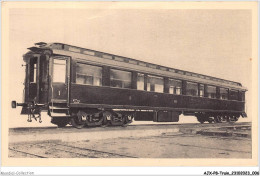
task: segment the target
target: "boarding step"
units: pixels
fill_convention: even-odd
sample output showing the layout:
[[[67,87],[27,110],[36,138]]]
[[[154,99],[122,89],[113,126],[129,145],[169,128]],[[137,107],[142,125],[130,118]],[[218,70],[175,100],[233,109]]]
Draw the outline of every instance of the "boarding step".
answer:
[[[51,106],[65,106],[66,108],[67,104],[68,103],[60,103],[56,102],[52,102],[48,104]]]
[[[64,113],[69,114],[69,108],[65,107],[59,107],[49,106],[49,108],[50,112],[55,113]]]
[[[68,116],[69,112],[69,108],[66,102],[61,102],[63,103],[57,102],[53,102],[49,103],[49,110],[51,114],[49,115],[54,116],[58,116],[56,117],[63,116]],[[53,114],[55,115],[50,115]]]
[[[66,107],[62,107],[54,106],[49,106],[49,109],[60,110],[68,110],[70,108]]]
[[[53,117],[69,117],[71,116],[65,113],[58,113],[50,112],[50,116]]]
[[[51,99],[51,103],[67,103],[68,101],[67,100],[57,99]]]

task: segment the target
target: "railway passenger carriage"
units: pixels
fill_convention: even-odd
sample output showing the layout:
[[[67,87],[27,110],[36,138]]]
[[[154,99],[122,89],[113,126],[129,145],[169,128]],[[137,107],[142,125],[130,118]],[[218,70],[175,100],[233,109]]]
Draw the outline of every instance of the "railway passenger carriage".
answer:
[[[45,43],[41,42],[35,44],[35,47],[28,48],[30,51],[23,56],[26,63],[26,73],[24,95],[24,103],[11,102],[13,107],[22,106],[22,110],[21,114],[28,114],[28,122],[33,118],[41,120],[41,112],[46,110],[52,119],[51,122],[61,127],[69,123],[78,128],[85,126],[114,125],[125,125],[131,122],[133,118],[137,121],[172,122],[178,122],[180,114],[187,115],[193,115],[197,117],[198,121],[202,123],[206,121],[218,123],[224,121],[237,121],[240,116],[246,117],[245,108],[245,95],[246,89],[239,83],[204,75],[157,65],[137,60],[59,43]]]

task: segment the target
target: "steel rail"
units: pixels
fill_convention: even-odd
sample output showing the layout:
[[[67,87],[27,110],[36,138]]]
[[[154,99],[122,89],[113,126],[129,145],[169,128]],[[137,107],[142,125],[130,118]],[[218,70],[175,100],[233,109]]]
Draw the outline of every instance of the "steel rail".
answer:
[[[64,146],[68,147],[82,150],[86,150],[99,153],[103,153],[107,154],[120,156],[130,158],[139,158],[137,157],[125,155],[114,153],[101,151],[87,148],[84,148],[73,146],[61,144],[53,144],[56,145]]]
[[[41,158],[49,158],[47,157],[35,154],[22,151],[21,150],[13,149],[9,147],[9,151],[10,150],[17,152],[23,153],[29,155],[35,156]]]

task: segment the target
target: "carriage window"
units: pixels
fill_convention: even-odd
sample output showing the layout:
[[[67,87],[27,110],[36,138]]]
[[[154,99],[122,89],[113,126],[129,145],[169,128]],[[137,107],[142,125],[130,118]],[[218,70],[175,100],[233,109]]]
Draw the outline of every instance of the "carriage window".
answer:
[[[92,85],[97,86],[101,86],[102,84],[102,68],[97,66],[95,66],[84,64],[77,63],[76,74],[76,83],[81,84]]]
[[[208,86],[207,95],[208,93],[208,98],[216,98],[216,87],[212,86]]]
[[[186,93],[186,95],[197,96],[198,96],[198,84],[197,83],[187,82]]]
[[[199,94],[200,92],[199,96],[201,97],[204,97],[204,89],[205,89],[203,84],[200,84],[199,89]]]
[[[159,92],[163,93],[164,81],[162,77],[159,77],[148,75],[147,84],[147,91],[158,92]]]
[[[174,94],[181,95],[182,93],[182,81],[173,79],[169,79],[169,92],[170,94]]]
[[[137,78],[137,90],[144,90],[144,74],[138,73]]]
[[[36,60],[37,62],[36,58],[35,60],[32,59],[30,63],[30,82],[32,83],[36,83],[36,79],[37,71],[36,72],[37,68],[37,65]]]
[[[53,68],[53,82],[58,82],[65,83],[66,71],[66,60],[64,60],[54,59]]]
[[[227,100],[228,98],[228,89],[226,88],[220,88],[220,99]]]
[[[110,79],[111,87],[127,88],[131,88],[131,79],[132,73],[127,71],[123,71],[119,70],[111,69],[110,75]]]
[[[230,96],[230,100],[238,100],[238,91],[236,90],[230,90],[229,94],[230,92],[229,96],[230,94],[229,98]]]

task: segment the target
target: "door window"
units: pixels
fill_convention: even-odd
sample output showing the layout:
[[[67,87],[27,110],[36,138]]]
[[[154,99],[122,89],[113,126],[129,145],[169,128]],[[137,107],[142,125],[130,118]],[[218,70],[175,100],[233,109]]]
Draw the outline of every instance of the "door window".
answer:
[[[56,59],[54,59],[53,68],[53,82],[65,83],[66,79],[66,60]]]
[[[37,69],[37,58],[32,58],[30,61],[30,83],[36,83]]]

